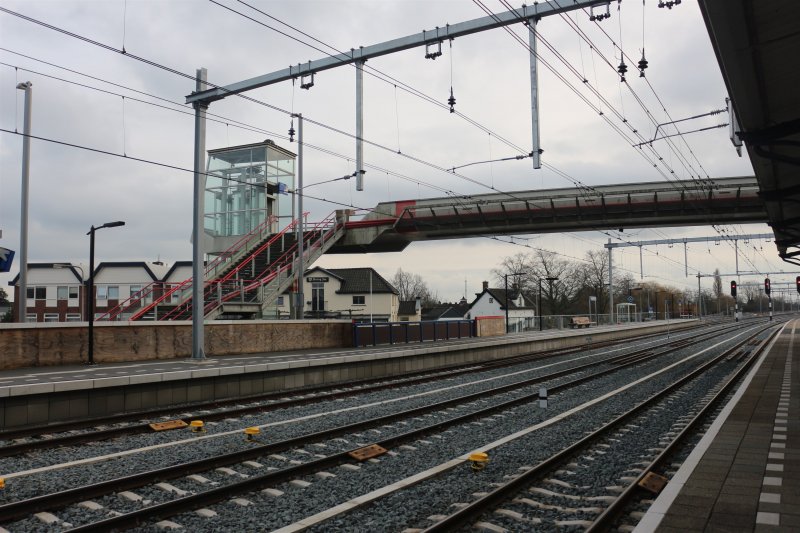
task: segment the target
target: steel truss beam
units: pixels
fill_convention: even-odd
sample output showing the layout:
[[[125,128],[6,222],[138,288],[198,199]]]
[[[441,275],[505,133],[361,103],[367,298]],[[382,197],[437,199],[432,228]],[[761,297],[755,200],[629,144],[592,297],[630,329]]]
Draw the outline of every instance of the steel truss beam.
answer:
[[[336,54],[328,57],[291,66],[287,68],[221,87],[195,92],[185,98],[187,103],[201,101],[207,104],[226,97],[258,88],[346,65],[410,49],[443,42],[443,41],[527,21],[531,19],[537,20],[543,17],[559,14],[600,4],[606,4],[609,0],[579,0],[568,2],[548,2],[522,7],[518,9],[442,27],[368,46],[351,49],[350,53]]]
[[[682,244],[694,242],[731,241],[755,240],[762,239],[774,239],[774,235],[770,233],[765,234],[750,234],[735,236],[692,237],[688,238],[663,239],[644,241],[613,243],[604,244],[604,248],[637,247],[664,244]]]

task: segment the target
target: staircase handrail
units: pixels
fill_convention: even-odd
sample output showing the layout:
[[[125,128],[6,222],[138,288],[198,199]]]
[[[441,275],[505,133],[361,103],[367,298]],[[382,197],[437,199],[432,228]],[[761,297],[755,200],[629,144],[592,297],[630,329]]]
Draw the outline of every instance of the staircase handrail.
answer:
[[[223,298],[207,298],[212,294],[217,291],[220,286],[230,282],[233,275],[242,269],[238,267],[233,269],[221,278],[206,282],[203,294],[203,300],[204,316],[211,312],[223,302],[231,300],[243,291],[247,292],[268,283],[284,272],[293,268],[296,261],[298,244],[296,241],[280,256],[269,264],[265,270],[258,274],[254,273],[252,280],[241,280],[241,289],[226,294]],[[319,248],[335,234],[337,230],[345,226],[336,220],[336,212],[333,212],[324,219],[303,232],[304,243],[309,242],[304,248],[304,257],[309,256],[314,250]],[[270,244],[296,226],[299,220],[293,222],[247,257],[255,255],[265,249]],[[188,307],[191,300],[187,300],[173,309],[159,320],[168,320],[183,313]],[[245,260],[240,262],[240,266],[247,264]],[[175,287],[172,292],[183,287]],[[304,218],[309,214],[305,212]]]
[[[206,265],[204,273],[206,277],[223,262],[227,264],[234,261],[236,253],[241,251],[252,238],[257,235],[259,239],[263,239],[263,231],[270,228],[278,219],[275,215],[271,215],[249,233],[238,240],[231,246]],[[102,321],[114,320],[128,309],[133,307],[132,303],[137,302],[154,293],[157,286],[162,286],[164,282],[160,280],[151,282],[135,294],[108,310],[95,320]],[[166,297],[171,295],[174,291],[169,291],[150,304],[144,313],[137,313],[130,318],[134,320],[147,312],[153,307],[163,302]],[[182,286],[192,279],[188,277],[178,285]]]
[[[269,230],[278,219],[275,215],[269,215],[266,220],[254,228],[247,234],[243,236],[229,247],[206,266],[205,274],[207,278],[210,272],[218,267],[221,262],[232,262],[236,253],[244,250],[247,254],[246,247],[252,240],[260,240],[264,238],[264,229],[269,234]]]
[[[239,261],[238,265],[237,265],[216,281],[221,282],[227,281],[232,277],[243,269],[247,263],[249,259],[259,254],[269,247],[291,230],[295,229],[298,223],[298,219],[294,219],[291,223],[287,225],[284,229],[274,235],[267,241],[247,255],[246,259]],[[307,211],[304,215],[308,215]]]
[[[131,308],[133,302],[140,302],[155,292],[156,287],[161,286],[162,282],[160,281],[153,281],[132,295],[104,313],[95,319],[95,321],[110,321],[115,320],[127,309]]]

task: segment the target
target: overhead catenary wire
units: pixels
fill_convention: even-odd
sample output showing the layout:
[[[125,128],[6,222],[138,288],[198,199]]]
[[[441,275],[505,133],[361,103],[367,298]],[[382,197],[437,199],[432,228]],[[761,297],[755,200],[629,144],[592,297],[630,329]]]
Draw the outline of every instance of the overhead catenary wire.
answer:
[[[495,190],[497,190],[493,188],[495,187],[490,187],[491,189]],[[187,76],[185,77],[189,77],[191,76]],[[93,44],[95,44],[94,41]],[[144,61],[147,62],[147,60]],[[419,182],[418,185],[419,187]],[[90,39],[90,41],[91,41],[91,40]],[[268,104],[267,103],[267,105],[268,105]],[[324,125],[323,124],[323,126],[324,126]],[[445,168],[445,170],[446,170],[446,169]]]
[[[134,89],[99,78],[87,75],[78,71],[66,69],[71,72],[81,75],[128,90],[149,96],[185,108],[177,109],[153,102],[131,97],[115,92],[55,76],[24,67],[19,67],[0,61],[0,65],[15,68],[38,75],[91,90],[128,99],[136,102],[193,117],[195,112],[189,111],[190,107],[149,93],[143,93]],[[277,138],[288,140],[284,135],[218,115],[207,113],[207,120],[228,126],[232,125],[237,128],[256,133],[265,134]],[[401,179],[422,185],[448,195],[460,195],[454,191],[429,183],[420,181],[396,172],[374,165],[366,165],[371,169],[380,171]],[[346,160],[352,160],[349,156],[323,148],[312,143],[305,142],[304,145],[314,150]],[[51,63],[46,63],[55,67],[64,68]],[[30,56],[24,56],[30,59],[37,60]],[[1,48],[0,50],[9,51]]]
[[[447,191],[446,194],[448,194],[454,197],[455,198],[467,198],[470,196],[464,195],[457,195],[451,191]],[[502,194],[507,194],[508,196],[513,198],[514,196],[512,194],[508,193],[504,193]],[[492,189],[493,190],[498,190],[493,187],[489,186],[488,188]],[[590,227],[586,229],[597,229],[595,228]],[[487,186],[479,183],[479,182],[475,182],[481,184],[479,185]],[[419,187],[420,183],[418,182],[417,182]],[[424,185],[428,186],[430,185],[426,184]],[[104,92],[108,92],[110,91],[106,91]]]
[[[629,127],[635,135],[642,139],[641,134],[633,126],[629,124],[626,118],[619,112],[595,89],[586,80],[562,55],[547,40],[543,38],[540,32],[537,32],[537,36],[543,44],[571,70],[577,77],[583,81],[584,85],[597,95],[607,106],[623,123],[627,123]],[[577,94],[580,93],[546,61],[544,61],[540,54],[536,54],[538,60],[544,64],[564,83]],[[532,54],[534,53],[530,46],[508,27],[503,28],[508,33]],[[670,167],[652,146],[648,146],[649,150],[653,152],[659,162],[660,162],[669,170],[670,174],[675,175],[675,172]],[[472,0],[490,16],[497,17],[494,13],[479,0]],[[657,164],[648,158],[652,165],[657,169],[667,181],[672,181],[669,176],[658,169]],[[501,4],[510,10],[515,11],[519,14],[519,11],[511,6],[506,0],[500,0]],[[653,120],[652,115],[641,100],[637,99],[645,109],[648,116]],[[624,54],[624,51],[609,37],[613,45],[620,50],[620,54]],[[599,54],[612,69],[615,67],[601,54]],[[563,14],[560,15],[569,23],[572,23],[571,19]],[[592,108],[598,110],[585,98],[581,98]],[[587,41],[591,47],[596,48],[592,42],[587,37]],[[701,186],[706,186],[705,182],[700,182]],[[690,174],[690,177],[693,181],[695,177]],[[619,134],[621,130],[614,128]],[[607,122],[611,124],[609,120],[604,116]],[[621,135],[627,140],[627,136]],[[716,229],[716,225],[711,226]],[[755,265],[751,265],[755,268]]]

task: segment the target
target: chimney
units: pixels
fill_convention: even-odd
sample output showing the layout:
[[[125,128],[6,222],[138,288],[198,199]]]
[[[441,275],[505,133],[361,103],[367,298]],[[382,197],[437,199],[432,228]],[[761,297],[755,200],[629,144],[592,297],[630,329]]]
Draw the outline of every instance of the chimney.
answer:
[[[489,286],[489,282],[487,281],[483,281],[482,283],[484,292],[485,291],[488,290]]]

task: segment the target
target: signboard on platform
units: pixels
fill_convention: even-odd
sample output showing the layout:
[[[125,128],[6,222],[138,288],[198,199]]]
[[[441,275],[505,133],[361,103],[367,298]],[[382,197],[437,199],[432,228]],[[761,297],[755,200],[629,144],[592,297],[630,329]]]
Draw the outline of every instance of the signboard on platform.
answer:
[[[0,247],[0,272],[9,272],[15,255],[15,251]]]
[[[327,282],[329,281],[329,277],[307,277],[307,281],[310,282]]]

